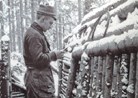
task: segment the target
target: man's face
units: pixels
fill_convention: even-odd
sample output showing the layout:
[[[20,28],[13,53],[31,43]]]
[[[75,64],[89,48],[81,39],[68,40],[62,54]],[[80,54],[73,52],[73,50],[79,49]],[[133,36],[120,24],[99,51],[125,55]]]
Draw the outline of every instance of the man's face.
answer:
[[[55,21],[54,18],[50,17],[49,18],[45,18],[43,22],[43,31],[45,32],[50,29],[51,29],[54,21]]]

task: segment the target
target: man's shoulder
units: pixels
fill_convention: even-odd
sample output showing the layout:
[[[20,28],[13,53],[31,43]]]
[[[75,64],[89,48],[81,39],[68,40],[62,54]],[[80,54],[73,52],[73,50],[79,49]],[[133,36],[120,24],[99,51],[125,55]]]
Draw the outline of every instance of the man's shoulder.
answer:
[[[40,37],[41,35],[38,31],[31,27],[29,28],[28,29],[26,32],[25,36],[32,37]]]

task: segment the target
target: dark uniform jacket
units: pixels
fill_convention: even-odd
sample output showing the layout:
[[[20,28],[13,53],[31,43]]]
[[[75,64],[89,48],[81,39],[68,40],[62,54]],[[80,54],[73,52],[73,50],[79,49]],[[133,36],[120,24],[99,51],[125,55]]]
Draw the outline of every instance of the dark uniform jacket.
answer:
[[[51,61],[55,61],[57,59],[56,56],[55,52],[50,52],[50,47],[48,42],[45,36],[44,36],[42,28],[36,23],[34,22],[31,26],[27,31],[25,34],[24,39],[24,50],[23,54],[25,61],[25,63],[27,67],[27,71],[25,75],[25,84],[27,88],[32,89],[37,96],[45,98],[52,98],[55,92],[54,86],[54,82],[52,72],[50,67],[50,63]]]

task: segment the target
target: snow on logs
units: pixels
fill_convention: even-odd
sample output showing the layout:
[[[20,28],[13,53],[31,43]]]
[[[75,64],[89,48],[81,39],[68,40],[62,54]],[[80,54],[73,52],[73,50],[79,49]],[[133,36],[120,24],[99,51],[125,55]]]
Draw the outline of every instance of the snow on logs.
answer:
[[[138,68],[138,67],[134,66],[136,65],[136,55],[138,49],[138,10],[137,8],[138,4],[138,0],[118,0],[111,3],[105,4],[104,6],[100,7],[89,13],[84,17],[82,21],[73,31],[73,33],[67,36],[64,41],[64,42],[68,44],[66,45],[65,49],[72,54],[71,62],[70,64],[65,62],[63,62],[64,64],[69,65],[70,65],[70,74],[67,80],[68,80],[66,92],[66,94],[62,94],[67,97],[65,98],[69,98],[72,96],[81,97],[85,97],[103,96],[107,98],[111,95],[111,97],[116,96],[120,96],[124,97],[126,96],[130,97],[134,97],[134,85],[136,89],[135,97],[136,96],[138,91],[137,86],[138,85],[137,81],[135,86],[134,83],[135,74],[138,75],[138,72],[133,73],[133,70]],[[130,56],[130,66],[129,71],[131,71],[130,73],[126,72],[122,72],[118,70],[122,70],[127,71],[122,68],[126,68],[125,64],[129,65],[129,63],[127,64],[128,59],[126,55]],[[100,18],[98,17],[102,17],[101,18],[99,22],[98,25],[95,25],[96,21]],[[109,23],[108,28],[107,26],[108,22],[107,23],[108,19],[111,19]],[[90,57],[90,61],[88,60],[84,60],[88,57]],[[105,14],[107,11],[108,8],[110,13],[106,14]],[[79,35],[79,37],[76,37],[75,33]],[[129,82],[126,87],[125,82]],[[126,74],[130,76],[125,78]],[[96,26],[96,29],[92,28]],[[98,61],[96,62],[95,57]],[[117,59],[115,60],[115,55]],[[120,89],[121,85],[123,87]],[[107,27],[107,31],[106,32],[106,27]],[[113,67],[117,67],[116,71],[116,68]],[[124,93],[120,92],[123,91]],[[101,78],[102,76],[103,80]],[[116,79],[119,78],[119,80]],[[135,80],[138,81],[138,79]],[[113,82],[112,80],[113,77]],[[128,81],[123,81],[126,80]]]
[[[85,52],[88,54],[97,55],[105,55],[110,52],[113,54],[118,54],[133,52],[137,52],[138,48],[138,30],[129,30],[129,31],[123,34],[117,36],[113,36],[115,35],[105,38],[101,39],[97,41],[94,41],[89,44],[88,45],[86,49],[85,48]]]
[[[104,5],[99,8],[98,8],[95,10],[91,12],[90,12],[86,15],[84,17],[81,22],[81,24],[83,24],[93,19],[98,17],[107,12],[107,11],[112,9],[112,7],[115,8],[123,3],[127,1],[128,0],[115,0],[112,2],[110,2]]]
[[[137,12],[137,8],[136,8],[138,5],[138,0],[119,0],[112,2],[108,3],[101,7],[96,9],[95,10],[91,12],[86,15],[85,16],[82,20],[82,23],[77,26],[72,32],[73,33],[69,35],[64,38],[64,42],[67,43],[69,39],[70,38],[75,34],[77,34],[81,32],[81,30],[86,29],[88,27],[93,27],[95,23],[99,16],[104,15],[100,18],[102,19],[99,22],[99,26],[105,19],[106,21],[108,17],[107,14],[105,14],[108,11],[104,9],[106,9],[112,7],[110,6],[108,6],[112,4],[112,6],[114,5],[118,5],[118,6],[115,7],[115,6],[114,7],[113,9],[109,11],[110,17],[112,17],[116,15],[117,15],[122,18],[128,18],[128,14],[134,11],[134,12]],[[131,26],[132,28],[133,24],[133,22],[129,27]],[[113,34],[117,33],[115,32],[111,33]],[[125,27],[125,24],[125,23],[121,25],[124,25]],[[129,19],[128,21],[125,21],[128,22],[129,21],[130,22],[130,21]],[[94,36],[94,40],[96,39]],[[124,29],[128,30],[125,28],[124,28]],[[110,30],[114,31],[111,29],[110,29]],[[119,3],[120,1],[120,5]],[[102,9],[102,13],[101,11]],[[106,11],[105,13],[104,11],[105,11]],[[136,17],[135,19],[137,19]],[[134,10],[135,8],[135,11]]]

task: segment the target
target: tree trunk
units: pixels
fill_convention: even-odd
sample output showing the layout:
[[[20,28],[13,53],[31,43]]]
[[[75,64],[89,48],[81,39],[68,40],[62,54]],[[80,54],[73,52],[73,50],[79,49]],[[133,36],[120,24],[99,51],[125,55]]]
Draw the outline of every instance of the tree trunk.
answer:
[[[17,40],[18,48],[18,52],[21,53],[21,40],[20,27],[20,16],[19,18],[20,14],[20,11],[18,10],[16,10],[16,18],[17,22],[16,20],[16,25],[17,29],[16,27]]]
[[[11,32],[12,34],[11,27],[11,12],[10,14],[11,9],[9,7],[8,11],[9,15],[8,19],[9,17],[9,31],[10,41],[12,39]],[[11,7],[10,0],[8,0],[8,6]],[[10,49],[12,49],[12,45],[10,45]],[[11,42],[10,44],[12,44]]]
[[[1,36],[1,38],[4,34],[4,23],[3,16],[0,17],[1,19],[1,31],[0,29],[1,33],[0,32]],[[3,14],[3,1],[0,1],[0,10]]]
[[[12,39],[11,33],[13,33],[11,32],[11,13],[10,12],[11,12],[11,9],[10,8],[8,9],[8,13],[9,13],[9,35],[10,35],[10,40]],[[9,70],[9,92],[11,93],[9,94],[10,97],[11,98],[11,95],[12,93],[11,92],[12,92],[11,70]],[[11,3],[10,0],[8,0],[8,6],[11,7]],[[10,49],[12,49],[12,46],[14,46],[10,43],[10,46],[9,45]],[[9,66],[9,69],[11,69],[11,66]],[[11,42],[11,41],[10,41]]]
[[[20,16],[21,24],[20,22],[21,28],[21,36],[20,34],[21,38],[20,37],[21,41],[21,47],[20,50],[21,48],[21,53],[23,53],[23,35],[24,31],[23,18],[23,2],[24,1],[20,0]]]
[[[59,45],[58,43],[59,47],[59,50],[63,49],[62,48],[62,37],[61,24],[61,15],[59,15],[59,37],[58,35],[59,39]]]
[[[25,9],[24,7],[26,18],[25,20],[26,28],[29,26],[28,23],[28,17],[27,19],[28,13],[28,2],[27,1],[29,0],[25,0]]]
[[[32,22],[33,22],[35,18],[34,13],[34,0],[31,0],[31,12]]]
[[[78,25],[81,21],[81,0],[78,0],[78,16],[79,22]]]
[[[11,2],[12,14],[12,22],[11,20],[12,25],[11,38],[11,48],[12,46],[11,51],[16,51],[16,47],[15,36],[16,35],[15,32],[15,22],[14,24],[15,20],[14,22],[15,18],[14,11],[15,11],[14,4],[16,2],[12,1],[14,2]]]
[[[89,13],[92,1],[90,0],[85,0],[84,3],[85,1],[85,7],[84,14],[85,16],[88,12]]]

